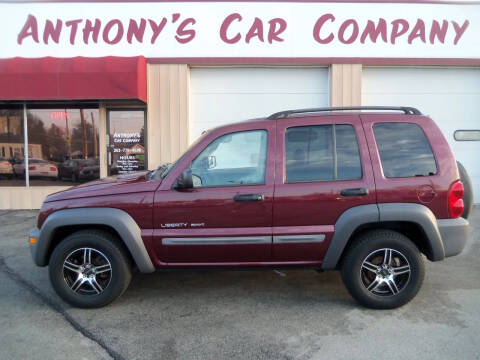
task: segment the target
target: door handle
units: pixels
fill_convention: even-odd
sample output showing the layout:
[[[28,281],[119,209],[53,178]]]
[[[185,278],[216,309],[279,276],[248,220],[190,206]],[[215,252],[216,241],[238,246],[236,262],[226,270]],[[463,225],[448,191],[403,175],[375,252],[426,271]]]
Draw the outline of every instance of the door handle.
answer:
[[[342,189],[340,193],[340,195],[345,197],[358,196],[364,196],[368,195],[369,192],[368,189],[364,188],[351,188],[349,189]]]
[[[234,196],[233,200],[237,202],[256,202],[263,201],[264,199],[264,195],[262,194],[239,194]]]

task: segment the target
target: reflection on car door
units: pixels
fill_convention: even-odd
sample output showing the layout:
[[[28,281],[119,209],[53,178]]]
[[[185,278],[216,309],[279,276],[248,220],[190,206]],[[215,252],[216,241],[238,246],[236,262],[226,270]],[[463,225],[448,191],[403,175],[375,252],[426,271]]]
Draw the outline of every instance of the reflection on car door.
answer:
[[[261,127],[219,136],[211,141],[193,161],[181,165],[184,169],[190,166],[195,180],[193,189],[183,190],[167,189],[156,192],[154,210],[154,247],[159,260],[163,262],[182,264],[202,264],[263,262],[271,260],[271,238],[273,189],[273,159],[275,122],[271,121]]]

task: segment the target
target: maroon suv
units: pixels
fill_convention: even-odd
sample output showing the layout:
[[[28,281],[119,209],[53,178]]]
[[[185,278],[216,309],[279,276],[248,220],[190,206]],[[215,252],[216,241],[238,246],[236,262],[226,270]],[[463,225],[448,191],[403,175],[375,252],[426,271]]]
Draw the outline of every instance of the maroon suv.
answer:
[[[435,123],[416,109],[405,107],[362,107],[358,108],[328,108],[283,111],[265,118],[219,127],[203,134],[175,163],[163,165],[153,171],[93,181],[47,197],[39,214],[37,226],[29,235],[32,256],[37,266],[48,266],[52,286],[64,300],[78,307],[99,307],[108,304],[124,292],[130,281],[133,267],[144,273],[164,268],[209,267],[311,267],[321,270],[341,269],[343,280],[351,295],[363,305],[374,308],[393,308],[403,305],[417,294],[424,278],[423,253],[430,261],[438,261],[461,252],[467,240],[469,226],[466,218],[470,209],[463,206],[464,189],[458,167],[448,143]]]

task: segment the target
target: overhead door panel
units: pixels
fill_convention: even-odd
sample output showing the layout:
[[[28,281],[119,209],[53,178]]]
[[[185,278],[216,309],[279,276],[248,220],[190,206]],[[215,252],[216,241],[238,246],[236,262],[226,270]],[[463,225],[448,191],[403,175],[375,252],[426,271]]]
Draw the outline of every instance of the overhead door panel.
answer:
[[[295,108],[327,106],[329,102],[328,89],[328,69],[315,67],[255,67],[221,67],[213,68],[191,68],[190,89],[190,142],[196,139],[204,130],[221,125],[258,117],[264,117],[278,111]]]

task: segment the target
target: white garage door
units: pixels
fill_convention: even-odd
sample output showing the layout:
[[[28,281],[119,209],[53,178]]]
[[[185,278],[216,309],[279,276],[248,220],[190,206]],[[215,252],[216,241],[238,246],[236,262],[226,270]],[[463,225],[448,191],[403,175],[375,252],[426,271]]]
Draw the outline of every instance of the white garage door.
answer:
[[[475,202],[480,204],[480,141],[456,141],[453,134],[457,130],[471,129],[480,130],[480,68],[405,68],[374,67],[363,69],[362,88],[362,105],[400,105],[417,107],[421,112],[430,116],[438,124],[453,150],[457,159],[465,166],[473,182]]]
[[[329,101],[328,90],[328,68],[305,67],[301,68],[291,67],[264,67],[250,68],[221,67],[219,68],[192,68],[190,80],[190,142],[196,139],[204,130],[221,125],[257,117],[264,117],[278,111],[296,108],[328,106]]]

